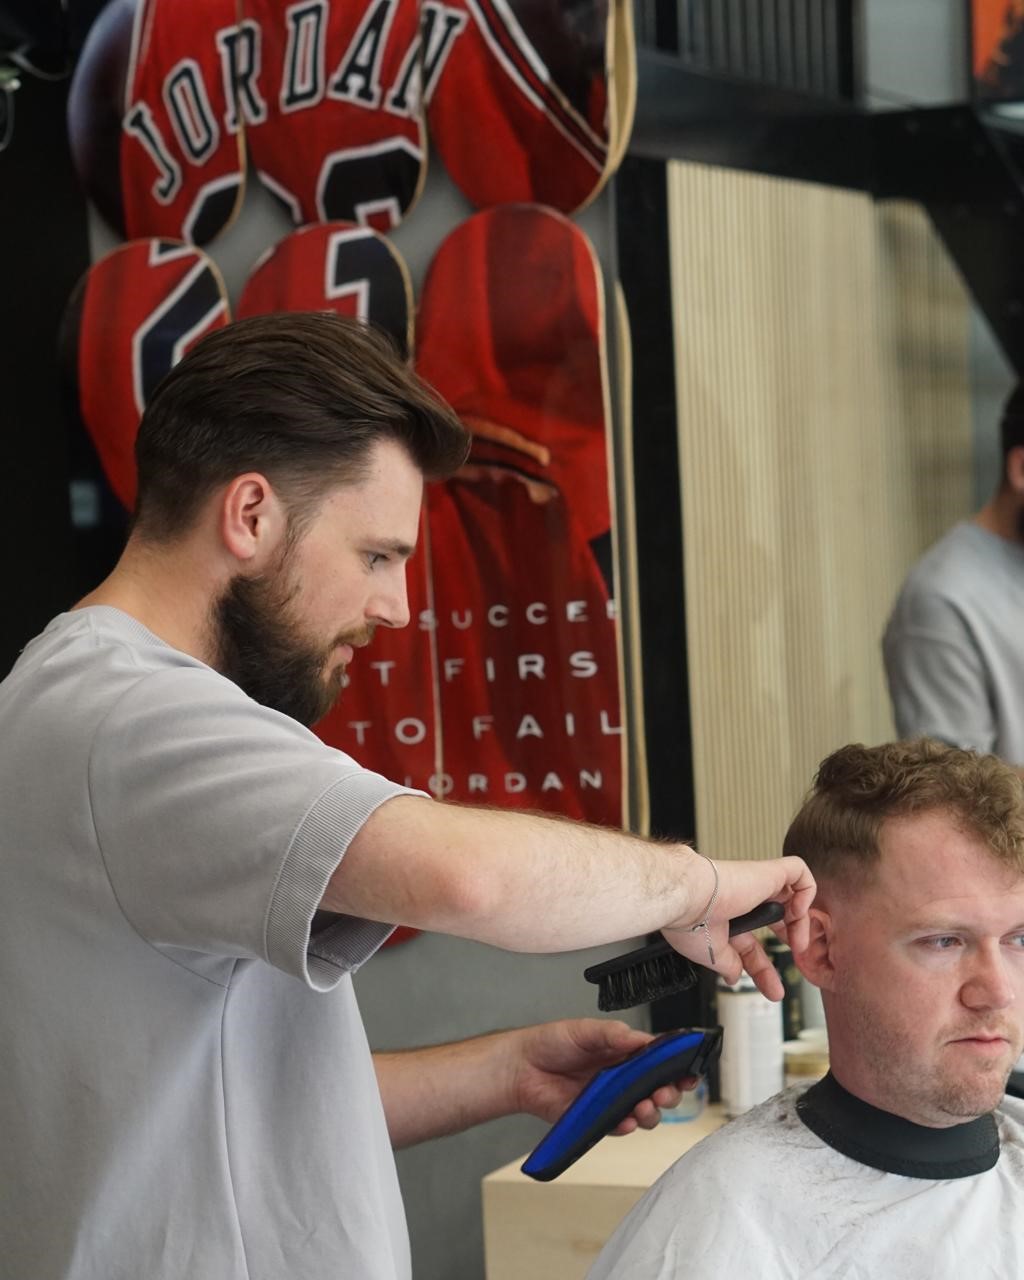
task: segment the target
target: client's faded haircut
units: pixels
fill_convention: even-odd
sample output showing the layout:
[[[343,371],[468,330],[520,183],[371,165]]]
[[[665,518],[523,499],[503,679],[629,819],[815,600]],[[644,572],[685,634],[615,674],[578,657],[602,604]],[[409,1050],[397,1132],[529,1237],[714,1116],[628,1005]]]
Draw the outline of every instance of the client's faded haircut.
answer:
[[[1024,872],[1024,785],[1016,771],[995,756],[952,747],[932,739],[924,738],[872,747],[855,744],[838,749],[821,763],[813,786],[785,835],[783,853],[803,856],[817,879],[856,887],[870,882],[880,855],[879,834],[886,819],[936,811],[951,813],[966,831],[981,839],[996,859],[1019,872]]]

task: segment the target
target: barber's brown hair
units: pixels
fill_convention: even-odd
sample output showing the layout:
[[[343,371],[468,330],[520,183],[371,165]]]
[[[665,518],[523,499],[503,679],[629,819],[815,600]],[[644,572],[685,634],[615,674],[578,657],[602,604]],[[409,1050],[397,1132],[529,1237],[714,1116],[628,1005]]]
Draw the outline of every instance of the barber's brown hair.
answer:
[[[371,448],[382,438],[401,443],[428,480],[450,476],[466,459],[470,436],[449,406],[401,360],[387,336],[369,326],[328,313],[277,313],[241,320],[208,334],[157,386],[142,416],[135,447],[139,483],[134,529],[146,541],[169,541],[189,528],[212,491],[245,471],[260,471],[277,487],[288,511],[293,534],[312,515],[329,489],[364,478]]]
[[[870,883],[879,859],[879,834],[886,819],[936,811],[949,812],[965,829],[980,838],[997,860],[1024,874],[1024,785],[1016,771],[994,756],[956,748],[926,738],[871,747],[855,744],[840,748],[821,763],[813,787],[786,833],[782,852],[803,856],[817,879],[854,886]]]

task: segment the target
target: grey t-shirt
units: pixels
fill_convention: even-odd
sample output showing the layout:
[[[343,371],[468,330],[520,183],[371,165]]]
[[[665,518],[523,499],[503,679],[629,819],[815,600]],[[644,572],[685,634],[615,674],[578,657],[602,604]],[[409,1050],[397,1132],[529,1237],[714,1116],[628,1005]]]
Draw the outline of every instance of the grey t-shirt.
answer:
[[[932,736],[955,745],[994,753],[1013,765],[1024,765],[1024,547],[993,534],[973,523],[960,523],[928,550],[910,573],[899,594],[883,638],[883,655],[897,729],[901,737]]]
[[[316,907],[350,840],[376,806],[405,790],[364,769],[289,718],[256,704],[216,671],[166,645],[128,615],[106,606],[62,614],[28,647],[0,689],[0,1245],[4,1274],[24,1280],[321,1280],[326,1277],[390,1280],[410,1275],[407,1232],[379,1093],[350,975],[387,938],[390,926],[337,915],[311,937]]]

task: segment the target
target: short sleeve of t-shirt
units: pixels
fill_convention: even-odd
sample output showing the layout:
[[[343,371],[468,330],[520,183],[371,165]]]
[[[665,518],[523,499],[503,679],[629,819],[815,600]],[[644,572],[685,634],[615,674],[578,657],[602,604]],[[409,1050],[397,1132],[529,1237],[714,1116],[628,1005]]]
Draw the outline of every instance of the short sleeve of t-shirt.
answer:
[[[89,799],[99,850],[120,909],[139,934],[152,945],[227,957],[262,959],[320,990],[327,989],[376,950],[391,930],[391,925],[342,917],[310,940],[311,921],[329,880],[354,835],[380,803],[408,790],[366,770],[288,717],[256,703],[214,671],[199,666],[167,669],[142,677],[119,699],[96,732],[88,765]]]

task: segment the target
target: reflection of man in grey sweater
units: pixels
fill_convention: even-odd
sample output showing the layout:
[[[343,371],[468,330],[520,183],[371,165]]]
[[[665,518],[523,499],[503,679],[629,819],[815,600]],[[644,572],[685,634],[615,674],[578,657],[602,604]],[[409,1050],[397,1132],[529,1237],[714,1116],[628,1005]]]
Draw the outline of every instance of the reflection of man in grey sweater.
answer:
[[[960,746],[992,752],[1019,767],[1024,767],[1024,389],[1021,385],[1007,400],[1001,426],[1004,462],[1002,482],[989,502],[969,521],[959,523],[927,551],[908,576],[897,599],[883,639],[883,654],[897,728],[902,737],[926,735]]]

